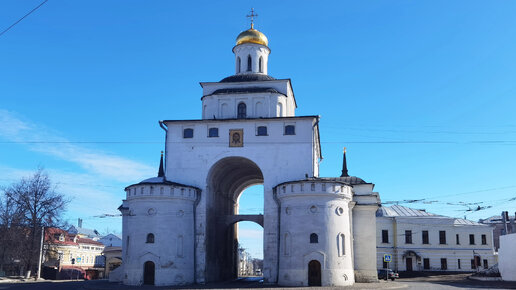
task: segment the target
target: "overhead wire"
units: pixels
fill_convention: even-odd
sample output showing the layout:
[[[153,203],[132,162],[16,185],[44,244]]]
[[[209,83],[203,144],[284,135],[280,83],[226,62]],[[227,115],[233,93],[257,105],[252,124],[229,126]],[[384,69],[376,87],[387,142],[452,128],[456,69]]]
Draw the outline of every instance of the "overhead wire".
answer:
[[[1,32],[0,31],[0,36],[1,36],[12,28],[19,23],[24,19],[34,12],[46,3],[49,0],[44,0],[44,1],[30,11],[26,14],[11,25]]]

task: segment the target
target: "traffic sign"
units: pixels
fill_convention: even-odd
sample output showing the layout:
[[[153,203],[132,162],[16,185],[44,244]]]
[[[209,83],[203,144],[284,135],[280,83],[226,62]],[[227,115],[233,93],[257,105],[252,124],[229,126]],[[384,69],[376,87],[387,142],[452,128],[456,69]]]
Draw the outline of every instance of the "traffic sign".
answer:
[[[392,259],[392,255],[388,254],[384,254],[384,262],[391,262]]]

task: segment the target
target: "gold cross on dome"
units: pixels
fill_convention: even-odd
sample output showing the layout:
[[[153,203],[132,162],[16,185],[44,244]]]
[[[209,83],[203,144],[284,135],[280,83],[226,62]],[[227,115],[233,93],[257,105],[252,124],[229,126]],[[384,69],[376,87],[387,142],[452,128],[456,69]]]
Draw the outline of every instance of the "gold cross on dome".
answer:
[[[254,17],[256,17],[259,15],[254,13],[254,8],[251,8],[251,13],[248,15],[245,16],[248,17],[251,19],[251,29],[255,28],[254,27]]]

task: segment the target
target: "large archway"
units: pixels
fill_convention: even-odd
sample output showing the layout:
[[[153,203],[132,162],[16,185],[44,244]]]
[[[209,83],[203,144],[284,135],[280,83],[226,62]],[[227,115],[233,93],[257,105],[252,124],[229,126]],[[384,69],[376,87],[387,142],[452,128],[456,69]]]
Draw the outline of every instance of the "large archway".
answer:
[[[263,175],[259,167],[249,159],[241,157],[228,157],[220,160],[212,166],[209,172],[207,182],[208,186],[207,197],[207,206],[206,249],[206,282],[236,279],[238,276],[238,265],[239,261],[238,252],[238,243],[236,222],[245,220],[257,222],[263,224],[263,216],[251,215],[245,215],[237,216],[238,212],[238,200],[240,195],[247,187],[258,184],[263,184]]]

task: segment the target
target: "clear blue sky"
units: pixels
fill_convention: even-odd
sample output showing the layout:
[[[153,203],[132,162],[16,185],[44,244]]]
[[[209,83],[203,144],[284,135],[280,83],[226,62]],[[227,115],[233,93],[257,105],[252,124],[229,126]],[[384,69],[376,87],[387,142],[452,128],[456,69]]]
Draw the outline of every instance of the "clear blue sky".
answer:
[[[155,1],[78,1],[50,0],[0,38],[0,184],[5,185],[29,174],[40,165],[45,167],[62,192],[74,198],[66,217],[72,222],[82,216],[85,227],[121,232],[121,218],[93,218],[104,213],[116,214],[124,194],[123,187],[157,174],[159,151],[163,149],[164,134],[157,124],[159,119],[191,119],[201,117],[201,81],[217,81],[234,73],[233,45],[236,35],[250,26],[245,16],[252,6],[259,15],[255,27],[267,35],[272,52],[269,61],[269,74],[278,78],[291,78],[298,103],[297,115],[321,115],[321,137],[324,160],[321,164],[321,176],[340,175],[342,146],[348,147],[349,173],[374,183],[384,202],[423,198],[437,202],[404,204],[439,214],[477,219],[497,214],[502,210],[516,211],[516,181],[516,22],[514,1]],[[0,30],[5,29],[42,1],[38,0],[2,0],[0,4]],[[255,190],[242,198],[242,211],[253,212],[261,196]],[[473,203],[492,208],[470,213],[458,202]]]

